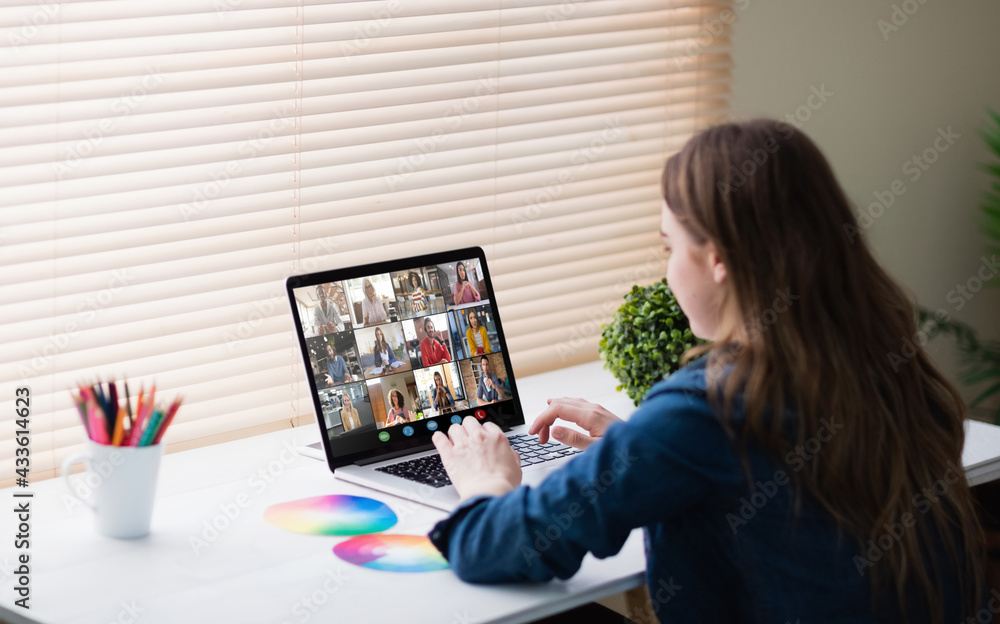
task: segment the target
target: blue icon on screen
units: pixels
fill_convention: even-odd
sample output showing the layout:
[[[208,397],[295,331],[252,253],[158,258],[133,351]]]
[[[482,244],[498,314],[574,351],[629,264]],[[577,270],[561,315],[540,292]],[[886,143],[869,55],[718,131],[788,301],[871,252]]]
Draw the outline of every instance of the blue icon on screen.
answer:
[[[438,425],[436,421],[430,420],[431,421],[427,421],[426,425],[428,429],[428,430],[433,431],[437,429]]]
[[[409,426],[405,426],[402,430],[403,434],[406,436],[412,436],[414,432],[414,431],[413,427]]]
[[[451,423],[456,424],[461,424],[462,422],[462,417],[458,415],[453,415],[450,420],[451,420]]]

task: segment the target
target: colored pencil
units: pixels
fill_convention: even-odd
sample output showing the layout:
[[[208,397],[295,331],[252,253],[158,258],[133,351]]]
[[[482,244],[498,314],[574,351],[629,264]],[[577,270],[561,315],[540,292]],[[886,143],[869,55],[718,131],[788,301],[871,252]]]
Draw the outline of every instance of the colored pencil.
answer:
[[[119,406],[118,402],[117,389],[113,380],[108,383],[109,388],[108,397],[108,409],[106,413],[107,417],[108,436],[112,441],[114,438],[114,433],[119,413]]]
[[[179,408],[182,401],[182,397],[177,397],[172,404],[162,422],[153,440],[152,444],[159,444],[166,430]]]
[[[133,422],[133,415],[131,407],[131,403],[128,385],[126,380],[124,383],[125,387],[126,401],[126,407],[128,419],[129,429],[131,430]]]
[[[163,417],[163,412],[159,410],[153,411],[153,413],[139,441],[138,446],[146,446],[150,444]]]
[[[148,446],[158,444],[178,411],[183,398],[178,396],[166,407],[156,407],[155,397],[156,387],[154,383],[147,396],[141,384],[134,410],[131,401],[130,390],[126,381],[120,382],[124,387],[124,405],[121,404],[118,384],[114,381],[108,381],[106,386],[99,380],[94,384],[79,383],[76,394],[70,393],[88,438],[98,444],[118,446]]]
[[[91,437],[90,428],[87,417],[86,410],[86,402],[81,398],[74,397],[74,403],[80,416],[88,437]]]
[[[125,411],[123,408],[119,408],[117,416],[115,420],[115,424],[112,436],[112,445],[120,447],[122,439],[124,426],[124,417]]]

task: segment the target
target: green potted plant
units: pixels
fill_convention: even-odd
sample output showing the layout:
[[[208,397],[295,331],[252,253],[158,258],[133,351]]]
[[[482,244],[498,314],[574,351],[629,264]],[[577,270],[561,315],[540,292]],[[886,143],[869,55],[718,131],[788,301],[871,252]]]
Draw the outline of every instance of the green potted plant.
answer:
[[[643,287],[636,285],[624,296],[624,302],[616,312],[610,323],[603,325],[598,352],[605,363],[604,368],[610,370],[619,381],[618,391],[625,390],[636,406],[651,387],[680,368],[682,354],[697,343],[691,331],[688,320],[677,303],[664,278],[653,284]]]
[[[950,335],[955,341],[963,364],[962,381],[968,385],[986,384],[970,404],[973,408],[979,406],[1000,394],[1000,340],[981,340],[970,326],[950,318],[941,321],[932,311],[921,308],[919,314],[922,327],[926,328],[928,340],[939,334]],[[1000,114],[988,108],[988,113],[993,123],[980,133],[995,161],[981,165],[990,176],[992,184],[985,194],[981,205],[982,217],[981,226],[989,241],[986,253],[995,254],[1000,253]],[[993,412],[994,423],[1000,425],[1000,405]],[[986,284],[996,286],[1000,280],[992,280]]]

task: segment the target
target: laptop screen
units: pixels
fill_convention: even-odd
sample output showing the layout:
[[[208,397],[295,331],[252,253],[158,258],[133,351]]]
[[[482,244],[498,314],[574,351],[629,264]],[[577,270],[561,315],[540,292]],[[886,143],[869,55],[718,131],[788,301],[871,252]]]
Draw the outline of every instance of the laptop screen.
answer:
[[[479,247],[288,278],[287,286],[299,341],[331,468],[428,445],[433,434],[470,415],[508,427],[524,423],[483,252]]]

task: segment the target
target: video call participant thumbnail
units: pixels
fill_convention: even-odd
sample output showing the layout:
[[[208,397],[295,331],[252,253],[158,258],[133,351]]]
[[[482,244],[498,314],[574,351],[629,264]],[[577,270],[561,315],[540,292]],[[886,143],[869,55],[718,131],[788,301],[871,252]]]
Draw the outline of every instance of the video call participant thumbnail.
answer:
[[[325,381],[328,386],[340,383],[347,383],[353,381],[345,359],[337,353],[337,348],[335,342],[326,342],[326,358],[327,372],[325,377]]]
[[[392,389],[389,393],[388,397],[389,401],[389,407],[387,411],[386,427],[404,424],[411,421],[413,414],[406,405],[405,396],[397,389]]]
[[[434,320],[430,317],[425,317],[421,320],[417,320],[423,330],[425,336],[420,343],[421,362],[424,367],[428,367],[445,362],[451,362],[452,360],[448,347],[447,328],[439,330],[435,328]]]
[[[415,272],[410,272],[408,278],[410,289],[408,295],[410,303],[410,309],[412,313],[417,314],[423,313],[428,310],[427,294],[423,287],[422,281],[420,275]]]
[[[367,387],[378,429],[395,425],[392,423],[412,422],[423,417],[423,410],[418,390],[418,385],[414,377],[414,371],[386,376],[381,376],[367,380]]]
[[[480,360],[481,373],[477,389],[477,400],[479,405],[492,404],[507,398],[504,386],[493,372],[490,365],[490,360],[487,356],[483,355]]]
[[[455,407],[455,401],[450,389],[444,382],[441,372],[435,371],[433,375],[434,384],[428,393],[430,397],[435,411],[440,413],[444,408]]]
[[[361,418],[359,413],[353,404],[350,394],[344,393],[342,396],[342,406],[340,414],[344,432],[361,426]]]
[[[485,327],[481,322],[478,314],[475,308],[471,308],[466,311],[466,316],[469,326],[466,331],[470,357],[477,355],[488,354],[492,352],[487,331]]]
[[[454,305],[460,305],[466,303],[471,303],[481,301],[481,296],[478,289],[469,277],[467,268],[464,262],[459,262],[456,266],[456,281],[454,285],[453,298]]]
[[[354,335],[358,348],[361,353],[361,365],[366,378],[410,370],[411,366],[402,324],[397,322],[380,325],[370,328],[362,328],[355,330]]]
[[[314,323],[317,335],[340,332],[345,329],[337,301],[330,298],[326,285],[318,285],[316,288],[318,303],[314,310]],[[335,284],[330,285],[334,288],[340,297],[344,297],[342,288]]]

